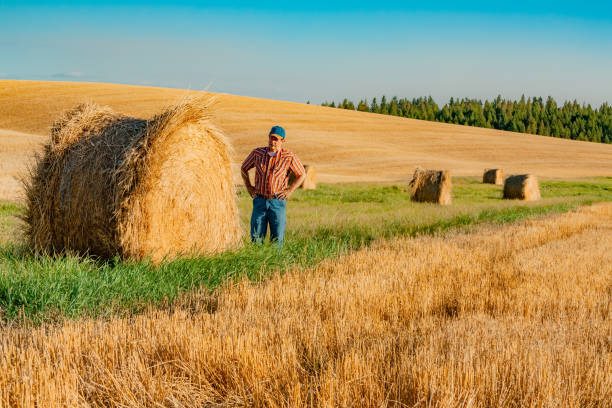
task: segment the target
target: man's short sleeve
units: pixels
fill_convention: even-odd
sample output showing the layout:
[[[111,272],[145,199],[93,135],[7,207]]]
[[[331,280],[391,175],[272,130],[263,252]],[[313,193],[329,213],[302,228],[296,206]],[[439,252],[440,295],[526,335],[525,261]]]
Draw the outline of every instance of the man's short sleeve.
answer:
[[[245,173],[249,170],[254,167],[256,157],[255,150],[253,150],[247,157],[244,161],[241,166],[241,172]]]
[[[299,178],[300,177],[305,174],[305,169],[303,165],[297,156],[293,155],[290,166],[291,171],[293,172],[295,176]]]

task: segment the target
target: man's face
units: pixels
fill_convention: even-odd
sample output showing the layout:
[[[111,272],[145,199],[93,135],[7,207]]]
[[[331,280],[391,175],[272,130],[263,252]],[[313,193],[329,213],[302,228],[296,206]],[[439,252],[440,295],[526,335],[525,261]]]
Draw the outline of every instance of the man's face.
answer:
[[[269,146],[270,151],[275,152],[277,152],[281,150],[283,142],[282,138],[276,135],[269,135]]]

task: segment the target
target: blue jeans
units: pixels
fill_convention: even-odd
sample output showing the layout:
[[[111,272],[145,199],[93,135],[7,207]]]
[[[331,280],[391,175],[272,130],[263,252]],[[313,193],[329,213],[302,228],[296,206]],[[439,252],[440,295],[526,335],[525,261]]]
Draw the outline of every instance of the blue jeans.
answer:
[[[257,197],[253,199],[253,210],[251,220],[251,236],[252,242],[263,242],[266,236],[268,223],[270,227],[270,242],[277,242],[278,246],[282,248],[286,222],[286,200],[274,199],[265,199],[261,197]]]

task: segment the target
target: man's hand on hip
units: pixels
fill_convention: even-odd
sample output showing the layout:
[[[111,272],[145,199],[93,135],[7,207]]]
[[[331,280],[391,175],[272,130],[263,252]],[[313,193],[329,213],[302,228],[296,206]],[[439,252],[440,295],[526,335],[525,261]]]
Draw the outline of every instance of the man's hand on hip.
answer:
[[[247,190],[251,197],[254,198],[255,198],[257,194],[255,188],[256,187],[251,186],[247,186]]]
[[[293,192],[292,190],[288,189],[287,189],[277,194],[277,198],[283,200],[288,200],[292,194]]]

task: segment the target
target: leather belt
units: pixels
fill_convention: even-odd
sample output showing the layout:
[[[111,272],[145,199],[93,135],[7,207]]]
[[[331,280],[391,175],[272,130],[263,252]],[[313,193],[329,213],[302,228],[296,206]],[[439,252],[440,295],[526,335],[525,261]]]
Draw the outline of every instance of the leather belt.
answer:
[[[266,200],[271,199],[276,199],[277,197],[277,195],[276,194],[272,195],[269,195],[257,194],[256,197],[266,199]]]

